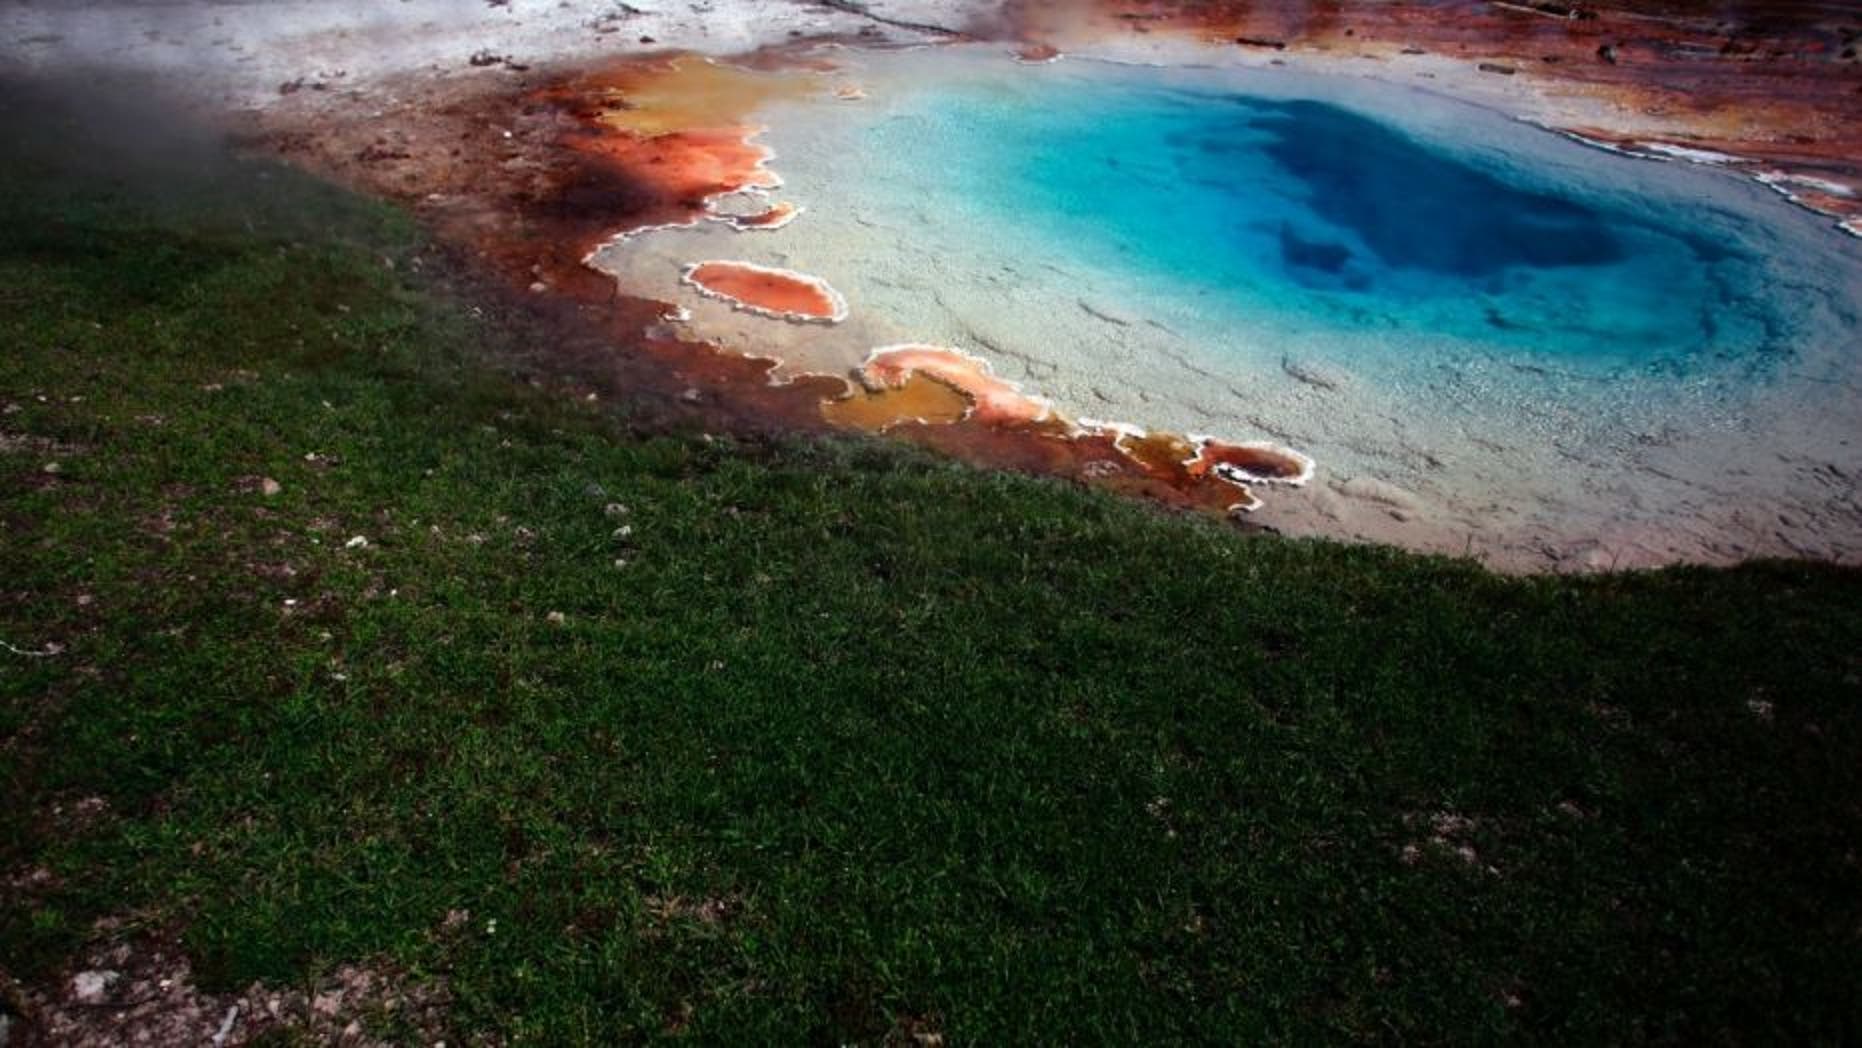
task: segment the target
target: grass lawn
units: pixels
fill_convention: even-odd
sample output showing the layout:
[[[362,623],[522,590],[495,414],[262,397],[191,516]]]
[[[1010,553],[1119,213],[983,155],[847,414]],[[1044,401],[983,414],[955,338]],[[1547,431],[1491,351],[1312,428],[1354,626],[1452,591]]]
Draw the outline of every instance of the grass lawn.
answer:
[[[1862,1034],[1862,574],[1785,562],[1597,578],[1498,579],[1462,562],[1260,536],[1044,480],[982,473],[882,442],[630,436],[625,407],[586,404],[509,378],[497,349],[523,341],[416,273],[420,236],[399,216],[286,177],[236,174],[159,199],[13,159],[0,174],[0,642],[0,967],[23,987],[54,985],[96,936],[176,936],[207,988],[305,984],[353,961],[447,988],[453,1036],[549,1042],[684,1037],[737,1041],[1021,1043],[1206,1040],[1844,1041]]]

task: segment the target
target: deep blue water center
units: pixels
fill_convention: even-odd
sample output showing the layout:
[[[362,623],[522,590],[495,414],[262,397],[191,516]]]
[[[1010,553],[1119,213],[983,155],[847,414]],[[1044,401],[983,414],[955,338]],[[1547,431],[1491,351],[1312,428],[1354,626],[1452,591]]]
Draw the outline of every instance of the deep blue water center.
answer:
[[[1547,165],[1495,142],[1424,136],[1331,102],[1150,85],[1131,80],[938,91],[867,139],[882,163],[940,199],[955,189],[973,222],[1007,231],[1006,241],[1049,245],[1055,256],[1128,275],[1133,298],[1170,297],[1211,323],[1204,336],[1248,324],[1385,346],[1418,335],[1573,359],[1690,361],[1768,349],[1776,336],[1759,258],[1739,246],[1738,223],[1728,212],[1681,195],[1643,196],[1646,162],[1611,157],[1483,114],[1498,136],[1534,136],[1561,161]]]
[[[1171,139],[1185,172],[1212,185],[1209,176],[1233,167],[1238,151],[1259,150],[1298,183],[1309,213],[1302,230],[1290,216],[1281,226],[1282,260],[1289,274],[1299,279],[1314,273],[1354,276],[1353,286],[1366,290],[1379,267],[1419,270],[1486,284],[1516,267],[1602,266],[1620,262],[1625,252],[1609,216],[1591,207],[1547,193],[1522,189],[1422,145],[1382,124],[1331,105],[1309,101],[1272,102],[1236,99],[1234,120],[1212,119],[1193,133]]]

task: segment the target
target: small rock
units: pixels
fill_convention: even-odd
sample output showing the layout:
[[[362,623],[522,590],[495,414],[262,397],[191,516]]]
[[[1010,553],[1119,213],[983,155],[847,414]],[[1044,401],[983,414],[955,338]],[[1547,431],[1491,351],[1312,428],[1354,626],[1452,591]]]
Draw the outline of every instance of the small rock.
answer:
[[[263,477],[260,482],[260,488],[261,494],[267,497],[273,497],[282,493],[282,485],[274,479],[269,477]]]
[[[211,1039],[211,1043],[217,1047],[225,1044],[239,1015],[239,1005],[230,1006],[217,1030]]]
[[[360,549],[368,547],[369,543],[365,536],[357,535],[349,539],[345,544],[345,549]]]
[[[610,517],[622,517],[630,514],[630,509],[627,505],[616,502],[612,502],[604,506],[604,513]]]
[[[559,611],[552,611],[546,616],[546,620],[551,624],[557,626],[562,626],[566,625],[567,619],[566,615]]]
[[[62,465],[57,461],[46,463],[42,468],[43,473],[55,475],[62,471]]]
[[[342,1006],[343,992],[338,989],[329,992],[317,994],[311,1002],[311,1007],[314,1014],[333,1017],[338,1014]]]
[[[111,970],[91,970],[78,973],[71,979],[71,991],[74,999],[80,1003],[89,1004],[96,1004],[104,1001],[110,990],[121,977],[119,972]]]

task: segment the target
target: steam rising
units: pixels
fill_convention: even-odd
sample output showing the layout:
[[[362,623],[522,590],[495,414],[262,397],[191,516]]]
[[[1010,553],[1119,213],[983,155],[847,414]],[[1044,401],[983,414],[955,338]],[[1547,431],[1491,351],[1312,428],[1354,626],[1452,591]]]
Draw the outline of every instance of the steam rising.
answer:
[[[751,51],[774,39],[877,32],[908,41],[914,34],[858,13],[861,4],[834,9],[819,4],[766,0],[710,5],[539,0],[391,0],[363,3],[332,0],[118,0],[107,3],[72,5],[11,4],[0,8],[0,74],[45,76],[76,67],[169,78],[198,98],[236,107],[259,107],[301,90],[335,91],[383,86],[400,74],[504,72],[654,49],[688,49],[720,54]],[[945,24],[982,25],[994,20],[1000,5],[980,0],[865,4],[872,12]]]

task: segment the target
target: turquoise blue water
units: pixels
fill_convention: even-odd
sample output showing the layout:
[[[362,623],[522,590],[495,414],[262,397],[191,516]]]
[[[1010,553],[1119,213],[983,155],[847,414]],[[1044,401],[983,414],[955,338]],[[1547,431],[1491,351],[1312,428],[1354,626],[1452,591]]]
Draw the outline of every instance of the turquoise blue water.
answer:
[[[1236,324],[1427,345],[1430,336],[1566,362],[1687,369],[1711,360],[1759,359],[1782,352],[1780,309],[1765,291],[1770,278],[1741,216],[1683,195],[1650,194],[1612,181],[1611,170],[1653,166],[1584,149],[1537,130],[1517,128],[1518,134],[1550,140],[1552,152],[1594,154],[1589,165],[1545,164],[1489,142],[1470,149],[1438,125],[1432,137],[1327,101],[1158,84],[1138,77],[1086,78],[1035,74],[1013,85],[950,86],[911,100],[906,111],[862,134],[849,167],[882,171],[943,207],[963,209],[973,228],[998,230],[1004,242],[1041,245],[1127,278],[1133,301],[1163,297],[1191,303],[1215,325]]]

